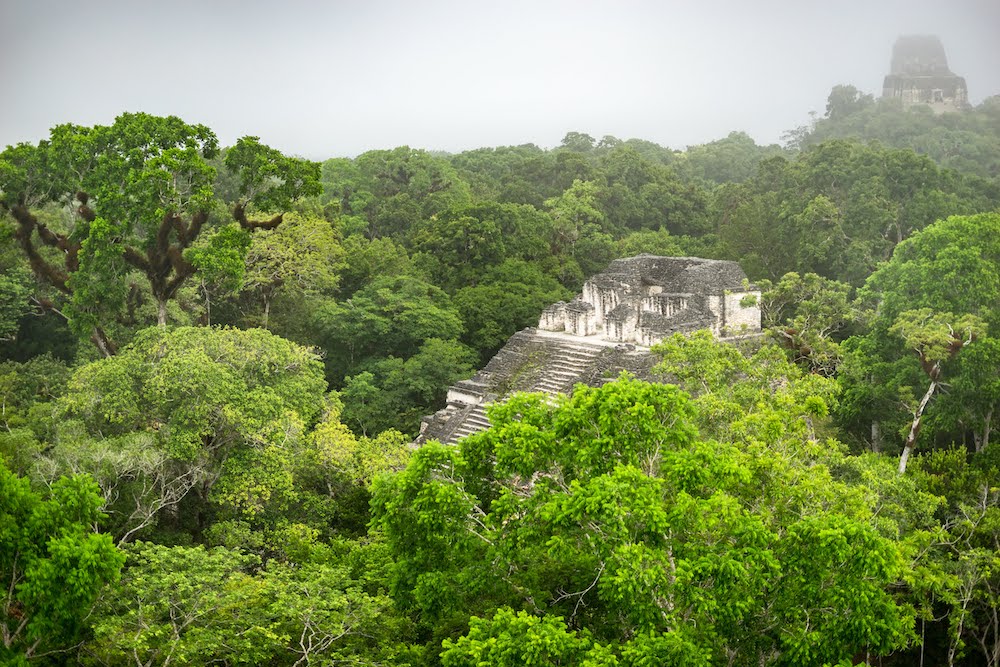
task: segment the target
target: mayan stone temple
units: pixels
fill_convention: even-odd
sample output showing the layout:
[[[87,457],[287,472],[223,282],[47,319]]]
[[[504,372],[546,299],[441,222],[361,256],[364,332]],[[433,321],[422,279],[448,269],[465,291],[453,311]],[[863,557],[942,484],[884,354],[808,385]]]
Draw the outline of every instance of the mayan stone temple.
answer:
[[[484,407],[520,390],[552,394],[569,393],[577,383],[597,386],[616,377],[623,369],[641,377],[650,378],[655,359],[648,348],[670,335],[708,329],[721,340],[759,335],[761,329],[760,294],[736,262],[686,257],[639,256],[616,260],[603,272],[586,281],[581,294],[569,303],[557,302],[543,311],[538,327],[517,332],[478,374],[449,388],[447,406],[424,420],[416,445],[433,439],[448,444],[489,427]]]
[[[945,50],[938,37],[925,35],[901,36],[894,45],[889,74],[884,78],[882,98],[900,98],[905,109],[917,104],[927,105],[936,113],[956,111],[968,108],[968,94],[965,79],[951,72],[948,66]]]

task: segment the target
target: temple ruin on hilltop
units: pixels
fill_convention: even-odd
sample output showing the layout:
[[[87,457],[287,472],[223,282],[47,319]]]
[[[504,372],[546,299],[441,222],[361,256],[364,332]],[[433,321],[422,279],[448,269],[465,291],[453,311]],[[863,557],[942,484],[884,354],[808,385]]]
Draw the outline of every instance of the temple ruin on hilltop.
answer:
[[[547,308],[542,315],[538,328],[548,331],[562,331],[579,337],[598,336],[607,341],[637,344],[648,347],[676,332],[688,333],[700,329],[711,329],[715,336],[722,338],[760,330],[759,292],[749,285],[745,274],[736,262],[686,257],[661,257],[650,255],[640,255],[632,258],[614,260],[608,268],[585,283],[582,294],[569,303],[559,302]]]
[[[580,295],[569,303],[560,302],[544,309],[538,327],[517,332],[481,371],[469,380],[459,381],[448,390],[447,407],[424,419],[416,445],[433,439],[447,444],[489,427],[484,407],[518,391],[542,392],[551,395],[570,392],[577,383],[597,386],[615,378],[623,370],[649,380],[655,360],[648,347],[673,334],[708,329],[721,340],[758,335],[761,329],[760,294],[736,262],[686,257],[639,256],[613,261],[606,270],[586,282]]]
[[[927,105],[936,113],[962,110],[969,107],[966,80],[950,71],[943,45],[938,37],[926,35],[901,36],[894,44],[889,74],[884,78],[882,98],[900,98],[905,109],[917,104]]]

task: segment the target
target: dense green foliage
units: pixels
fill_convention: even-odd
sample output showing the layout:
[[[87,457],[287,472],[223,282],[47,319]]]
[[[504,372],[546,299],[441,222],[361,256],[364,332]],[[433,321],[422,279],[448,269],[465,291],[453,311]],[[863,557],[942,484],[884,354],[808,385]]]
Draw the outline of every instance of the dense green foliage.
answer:
[[[4,582],[2,613],[0,620],[0,659],[5,664],[25,664],[34,659],[71,652],[85,635],[90,611],[105,585],[117,580],[124,558],[107,535],[97,534],[93,528],[101,517],[102,500],[93,481],[84,476],[59,479],[44,494],[31,490],[28,479],[14,475],[0,462],[0,575]]]
[[[926,155],[942,166],[996,180],[1000,175],[1000,96],[989,97],[976,107],[965,112],[936,115],[927,107],[917,104],[904,112],[898,100],[874,100],[871,95],[865,95],[852,86],[835,86],[828,100],[826,114],[811,125],[795,133],[797,142],[803,149],[835,138],[850,138],[866,142],[877,141],[898,148],[907,148]]]
[[[442,154],[402,147],[316,163],[285,156],[250,136],[225,149],[205,126],[140,113],[124,114],[107,127],[57,126],[47,139],[0,152],[0,565],[6,593],[0,612],[0,662],[6,664],[191,665],[776,665],[1000,665],[1000,452],[993,431],[1000,414],[1000,147],[996,99],[963,113],[939,116],[874,100],[849,86],[837,86],[823,118],[790,134],[789,146],[759,146],[743,132],[678,152],[650,142],[571,132],[551,151],[530,144]],[[519,394],[488,409],[493,427],[450,446],[408,447],[424,416],[441,407],[448,386],[481,368],[506,340],[615,259],[641,253],[737,259],[760,288],[765,337],[738,345],[720,344],[705,331],[657,345],[653,384],[627,376],[559,398]]]
[[[465,439],[458,450],[429,445],[416,453],[407,471],[378,486],[372,509],[397,559],[393,587],[402,604],[438,634],[451,635],[470,615],[485,616],[500,608],[491,631],[479,624],[454,644],[446,640],[445,664],[465,664],[457,656],[480,654],[474,643],[491,636],[529,654],[536,627],[526,623],[497,627],[504,608],[516,608],[554,622],[544,631],[563,637],[562,659],[589,654],[594,664],[678,664],[822,664],[846,659],[865,646],[881,654],[906,645],[911,624],[906,606],[895,602],[885,588],[905,574],[901,549],[865,522],[871,517],[860,496],[830,477],[824,466],[802,467],[789,458],[759,457],[732,444],[699,439],[690,401],[678,387],[642,383],[625,378],[595,390],[579,387],[570,399],[552,407],[539,397],[525,396],[493,409],[491,431]],[[822,493],[801,496],[803,485]],[[796,475],[796,486],[784,481]]]

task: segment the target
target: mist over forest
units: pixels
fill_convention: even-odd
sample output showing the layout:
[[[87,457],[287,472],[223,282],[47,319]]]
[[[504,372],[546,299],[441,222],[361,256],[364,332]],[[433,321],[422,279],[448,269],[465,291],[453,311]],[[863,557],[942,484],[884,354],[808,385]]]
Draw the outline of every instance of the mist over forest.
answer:
[[[210,126],[226,146],[249,134],[286,153],[319,161],[403,145],[453,154],[479,147],[530,144],[555,148],[567,131],[641,139],[680,150],[744,131],[760,144],[780,143],[784,132],[808,122],[810,111],[822,117],[827,96],[834,85],[849,84],[878,97],[898,35],[936,34],[945,44],[951,69],[966,78],[972,105],[1000,92],[1000,57],[995,26],[1000,25],[1000,6],[992,0],[894,0],[821,3],[707,1],[694,5],[635,0],[621,2],[512,0],[501,4],[452,0],[341,2],[225,0],[138,4],[127,0],[104,0],[99,7],[50,0],[14,1],[0,4],[0,24],[18,27],[0,43],[0,82],[9,99],[0,108],[0,145],[39,141],[56,124],[106,125],[124,111],[176,116]]]
[[[622,665],[932,665],[1000,667],[1000,146],[1000,86],[994,3],[884,3],[862,16],[850,1],[840,11],[720,2],[698,12],[634,3],[493,7],[435,2],[407,7],[248,3],[179,4],[172,10],[112,3],[93,16],[76,6],[54,21],[47,3],[5,3],[0,14],[23,28],[0,45],[0,82],[20,92],[0,109],[0,659],[0,665]],[[74,59],[87,76],[49,78]],[[181,34],[198,48],[157,50]],[[54,47],[24,55],[43,33]],[[218,33],[224,20],[243,41]]]

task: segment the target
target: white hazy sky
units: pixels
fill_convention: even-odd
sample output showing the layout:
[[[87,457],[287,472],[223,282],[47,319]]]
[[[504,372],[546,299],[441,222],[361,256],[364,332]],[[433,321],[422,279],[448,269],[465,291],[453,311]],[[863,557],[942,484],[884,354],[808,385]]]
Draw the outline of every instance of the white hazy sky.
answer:
[[[107,124],[122,110],[174,115],[212,127],[225,145],[248,133],[283,151],[316,159],[402,145],[448,151],[532,142],[547,147],[557,145],[567,130],[646,139],[677,148],[717,139],[741,129],[762,143],[777,142],[784,131],[807,122],[811,109],[822,113],[831,87],[844,82],[878,95],[896,36],[911,33],[940,35],[952,70],[966,78],[973,104],[1000,92],[1000,0],[620,0],[616,1],[320,0],[0,0],[0,145],[41,139],[58,123]]]

